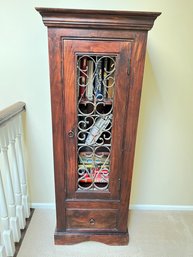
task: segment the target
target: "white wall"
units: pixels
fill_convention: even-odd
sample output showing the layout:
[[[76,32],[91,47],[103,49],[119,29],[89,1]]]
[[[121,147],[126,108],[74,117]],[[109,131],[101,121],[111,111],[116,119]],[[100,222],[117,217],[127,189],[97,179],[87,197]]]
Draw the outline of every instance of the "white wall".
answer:
[[[26,161],[30,183],[31,202],[47,203],[54,202],[54,186],[50,102],[48,63],[47,31],[41,20],[40,15],[34,10],[34,6],[70,8],[107,9],[153,11],[163,11],[162,15],[156,20],[154,28],[149,32],[149,36],[141,107],[137,143],[131,200],[131,204],[159,204],[182,205],[193,205],[193,157],[193,74],[192,70],[193,64],[193,27],[193,1],[164,0],[160,1],[148,0],[142,1],[136,0],[86,1],[75,0],[67,1],[48,1],[0,0],[0,22],[1,26],[0,37],[0,109],[22,99],[28,105],[24,123],[25,127]]]

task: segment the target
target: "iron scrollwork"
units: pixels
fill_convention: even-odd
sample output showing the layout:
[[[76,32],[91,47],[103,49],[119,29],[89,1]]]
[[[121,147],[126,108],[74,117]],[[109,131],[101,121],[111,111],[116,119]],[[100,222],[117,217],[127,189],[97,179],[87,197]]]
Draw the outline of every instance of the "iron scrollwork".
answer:
[[[78,118],[77,133],[78,147],[77,151],[78,157],[78,179],[77,184],[78,190],[108,190],[109,186],[110,172],[110,163],[111,147],[112,133],[113,111],[113,103],[115,80],[116,60],[116,56],[85,55],[77,55],[77,106]]]

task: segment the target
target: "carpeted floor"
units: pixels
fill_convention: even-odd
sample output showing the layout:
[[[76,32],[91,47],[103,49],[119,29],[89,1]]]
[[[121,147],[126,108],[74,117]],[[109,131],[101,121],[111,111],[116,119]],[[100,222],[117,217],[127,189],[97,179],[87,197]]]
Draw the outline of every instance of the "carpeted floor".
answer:
[[[169,211],[171,212],[164,211],[160,212],[156,211],[130,211],[129,220],[129,224],[130,242],[128,246],[109,246],[95,242],[86,242],[70,246],[55,246],[53,240],[53,235],[55,227],[55,211],[48,209],[45,210],[41,209],[36,209],[26,234],[17,257],[193,257],[193,212],[179,212]]]

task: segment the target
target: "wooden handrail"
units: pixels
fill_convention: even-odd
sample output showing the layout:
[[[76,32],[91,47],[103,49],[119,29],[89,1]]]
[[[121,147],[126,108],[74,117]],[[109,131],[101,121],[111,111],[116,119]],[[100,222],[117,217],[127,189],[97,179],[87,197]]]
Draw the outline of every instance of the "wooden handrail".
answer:
[[[6,122],[18,114],[24,111],[25,111],[26,104],[23,102],[18,102],[0,111],[0,126],[1,126]]]

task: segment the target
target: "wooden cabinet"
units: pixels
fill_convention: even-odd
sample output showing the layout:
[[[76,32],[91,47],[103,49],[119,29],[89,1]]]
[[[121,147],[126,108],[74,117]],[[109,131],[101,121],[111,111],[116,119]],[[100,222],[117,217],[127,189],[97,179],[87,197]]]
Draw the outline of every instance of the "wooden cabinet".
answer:
[[[71,244],[89,240],[93,240],[114,245],[123,245],[128,243],[128,212],[132,175],[138,116],[144,66],[147,35],[148,30],[152,28],[155,19],[161,13],[83,10],[36,8],[42,16],[44,24],[48,27],[51,98],[53,130],[55,181],[57,222],[55,234],[55,244]]]

